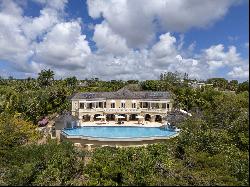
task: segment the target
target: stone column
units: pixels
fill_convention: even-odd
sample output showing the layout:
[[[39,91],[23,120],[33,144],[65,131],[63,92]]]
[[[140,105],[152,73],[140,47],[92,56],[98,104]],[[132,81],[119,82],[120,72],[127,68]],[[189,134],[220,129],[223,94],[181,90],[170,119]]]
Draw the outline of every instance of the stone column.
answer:
[[[155,115],[151,115],[150,122],[155,122],[155,118],[156,116]]]
[[[129,119],[130,115],[128,113],[126,116],[126,120],[129,121]]]
[[[91,115],[90,117],[90,121],[93,122],[94,122],[94,115]]]
[[[83,119],[82,115],[80,115],[78,116],[79,120],[82,120]]]
[[[159,108],[162,109],[162,103],[159,103]]]
[[[162,116],[162,123],[167,123],[166,118],[166,116]]]

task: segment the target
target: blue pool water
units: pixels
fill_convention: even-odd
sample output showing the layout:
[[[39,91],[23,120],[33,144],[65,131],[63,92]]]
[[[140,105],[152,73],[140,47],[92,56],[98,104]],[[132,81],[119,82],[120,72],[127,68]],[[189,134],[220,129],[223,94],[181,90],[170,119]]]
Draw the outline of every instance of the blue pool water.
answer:
[[[162,137],[166,137],[171,136],[177,134],[177,132],[164,129],[157,127],[109,127],[105,126],[101,127],[92,126],[90,127],[84,127],[69,129],[64,129],[63,132],[68,135],[71,136],[83,136],[99,138],[137,138]]]

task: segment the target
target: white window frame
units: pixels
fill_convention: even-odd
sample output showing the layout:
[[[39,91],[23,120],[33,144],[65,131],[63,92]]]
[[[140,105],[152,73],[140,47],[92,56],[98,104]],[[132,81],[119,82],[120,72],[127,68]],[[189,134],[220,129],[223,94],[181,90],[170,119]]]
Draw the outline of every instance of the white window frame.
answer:
[[[114,108],[115,108],[115,102],[112,102],[111,104],[111,108]],[[114,106],[114,107],[113,107],[113,106]]]
[[[125,102],[121,102],[121,108],[125,108]]]

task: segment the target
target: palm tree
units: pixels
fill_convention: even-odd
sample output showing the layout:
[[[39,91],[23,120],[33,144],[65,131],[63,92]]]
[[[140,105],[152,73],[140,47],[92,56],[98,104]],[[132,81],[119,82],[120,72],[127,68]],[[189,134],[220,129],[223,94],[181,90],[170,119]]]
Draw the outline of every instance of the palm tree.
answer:
[[[44,86],[46,87],[52,85],[52,81],[54,80],[54,72],[52,70],[48,69],[49,70],[43,70],[37,75],[39,75],[38,77],[38,81],[40,85],[41,86],[43,87]]]
[[[69,77],[65,79],[67,86],[72,87],[76,87],[77,85],[77,79],[74,75],[73,77]]]

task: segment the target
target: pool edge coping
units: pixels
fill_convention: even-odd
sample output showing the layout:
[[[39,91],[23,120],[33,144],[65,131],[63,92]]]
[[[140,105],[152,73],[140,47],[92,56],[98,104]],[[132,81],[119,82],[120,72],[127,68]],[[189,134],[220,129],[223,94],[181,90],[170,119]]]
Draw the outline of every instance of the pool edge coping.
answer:
[[[61,134],[66,138],[71,139],[85,139],[90,140],[101,141],[120,142],[120,141],[123,142],[140,141],[144,141],[151,140],[149,141],[156,140],[161,140],[173,138],[179,135],[179,132],[174,131],[176,132],[176,133],[172,135],[168,136],[156,136],[152,137],[136,138],[104,138],[102,137],[100,138],[88,136],[73,136],[69,135],[62,131],[61,130]]]

